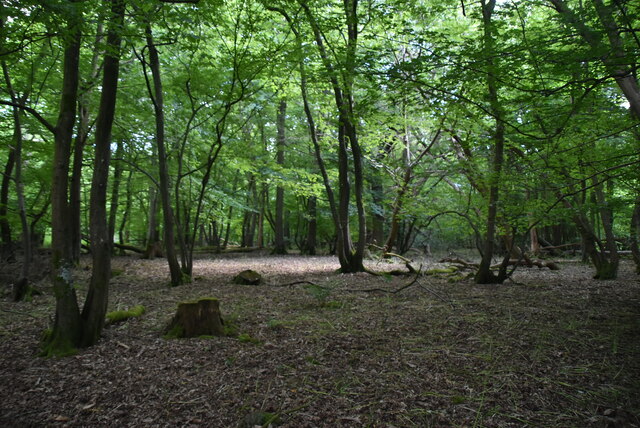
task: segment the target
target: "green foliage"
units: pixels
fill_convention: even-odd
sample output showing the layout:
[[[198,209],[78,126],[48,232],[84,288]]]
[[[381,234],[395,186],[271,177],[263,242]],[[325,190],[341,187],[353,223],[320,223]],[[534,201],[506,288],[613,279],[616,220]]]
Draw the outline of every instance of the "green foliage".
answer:
[[[493,26],[496,55],[486,56],[480,4],[453,1],[361,2],[358,8],[359,30],[353,74],[347,72],[343,5],[337,1],[309,2],[331,60],[342,73],[336,73],[338,84],[353,81],[354,117],[365,160],[365,201],[369,229],[374,215],[382,217],[387,232],[395,205],[403,228],[399,239],[444,250],[454,247],[473,248],[486,229],[488,186],[498,181],[500,198],[498,204],[499,233],[524,237],[534,225],[547,242],[551,227],[565,227],[567,240],[578,236],[572,224],[576,211],[593,220],[600,215],[593,181],[602,182],[607,206],[613,211],[615,236],[627,238],[632,205],[640,189],[637,173],[638,129],[604,59],[617,57],[622,65],[633,64],[640,52],[631,28],[637,28],[638,6],[633,2],[620,2],[613,17],[623,53],[616,53],[593,2],[580,5],[578,16],[594,38],[587,41],[568,18],[539,2],[497,2]],[[264,246],[270,244],[275,187],[285,188],[285,209],[291,244],[302,245],[309,218],[304,201],[317,196],[318,240],[330,243],[336,232],[310,139],[307,118],[301,102],[299,64],[302,59],[307,76],[308,98],[330,184],[337,193],[337,118],[330,77],[315,44],[312,26],[293,2],[216,1],[176,4],[135,1],[125,24],[122,69],[113,140],[122,143],[123,153],[113,162],[124,168],[116,206],[116,239],[141,248],[145,246],[158,174],[153,104],[149,98],[141,59],[147,62],[142,20],[149,19],[159,47],[164,85],[165,120],[173,212],[186,245],[240,244],[249,229],[257,236],[258,217],[263,225]],[[67,20],[74,16],[81,18],[84,37],[80,57],[81,94],[89,125],[95,122],[99,99],[100,66],[93,53],[102,51],[105,41],[93,38],[108,12],[101,3],[10,1],[2,8],[1,53],[16,92],[42,119],[54,124],[59,100]],[[21,117],[24,142],[23,172],[26,209],[35,233],[48,235],[53,136],[38,117],[26,111]],[[487,72],[491,69],[500,87],[498,92],[505,128],[505,162],[500,178],[490,172],[495,122],[487,95]],[[277,100],[287,99],[285,164],[277,165],[275,158]],[[0,106],[0,164],[6,165],[13,136],[12,108]],[[14,240],[19,240],[16,191],[9,191],[7,219]],[[280,14],[266,9],[275,5],[288,12],[301,39],[299,46],[290,25]],[[81,194],[88,196],[92,170],[83,168]],[[88,234],[88,198],[82,202],[82,234]],[[84,147],[83,165],[92,160],[92,134]],[[602,224],[595,222],[596,233],[602,235]],[[6,90],[0,101],[9,101]],[[162,225],[154,232],[161,238]]]

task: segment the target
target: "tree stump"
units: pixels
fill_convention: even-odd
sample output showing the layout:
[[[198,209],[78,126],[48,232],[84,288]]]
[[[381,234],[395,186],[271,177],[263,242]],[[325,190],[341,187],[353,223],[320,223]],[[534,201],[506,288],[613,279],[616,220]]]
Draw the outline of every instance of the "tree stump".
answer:
[[[218,299],[214,298],[204,298],[197,301],[183,302],[179,304],[175,315],[164,331],[164,338],[184,338],[206,336],[225,336],[224,325],[220,312]]]
[[[245,270],[237,274],[233,279],[234,284],[246,285],[258,285],[262,282],[262,278],[260,274],[252,270]]]

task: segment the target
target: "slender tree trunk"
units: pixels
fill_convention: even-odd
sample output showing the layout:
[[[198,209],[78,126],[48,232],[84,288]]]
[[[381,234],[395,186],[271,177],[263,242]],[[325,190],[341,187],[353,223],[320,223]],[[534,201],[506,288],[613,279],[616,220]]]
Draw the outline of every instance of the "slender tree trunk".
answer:
[[[8,155],[3,174],[0,192],[0,234],[2,241],[2,258],[7,261],[11,261],[15,260],[15,256],[12,239],[12,233],[8,217],[9,191],[15,163],[15,147],[11,147]]]
[[[593,178],[594,186],[594,192],[599,210],[600,219],[605,233],[606,245],[606,255],[603,254],[601,264],[597,269],[596,278],[605,280],[610,279],[616,279],[619,265],[619,257],[615,240],[615,236],[613,230],[613,213],[605,197],[602,182],[598,183],[596,177]]]
[[[3,179],[2,198],[4,199],[3,209],[4,213],[0,214],[6,216],[6,208],[8,188],[4,189],[5,181],[8,185],[11,172],[9,162],[15,163],[15,185],[18,202],[18,209],[21,225],[23,253],[22,268],[20,276],[14,284],[13,290],[13,300],[18,301],[23,300],[27,295],[29,291],[28,275],[32,257],[30,231],[27,219],[24,194],[24,184],[22,180],[22,152],[23,142],[21,118],[21,112],[18,107],[14,106],[12,112],[14,121],[13,146],[9,154],[9,161],[5,170],[9,169],[9,177],[5,176]],[[6,63],[2,60],[2,68],[7,89],[13,102],[17,104],[21,102],[14,90]],[[8,229],[8,245],[10,252],[8,259],[12,259],[11,231]],[[6,232],[3,227],[2,234]],[[2,221],[6,221],[5,216]]]
[[[123,211],[118,233],[119,241],[120,244],[124,244],[128,241],[125,237],[125,229],[127,225],[129,214],[131,210],[132,204],[132,172],[130,170],[127,178],[126,191],[126,197],[125,208]]]
[[[287,254],[285,238],[284,223],[284,188],[279,184],[276,189],[275,224],[274,231],[275,235],[274,254]],[[286,110],[287,106],[286,102],[283,98],[279,104],[277,119],[277,142],[276,163],[282,167],[284,164],[284,155],[286,143],[285,126]]]
[[[505,131],[502,108],[498,96],[498,88],[497,69],[494,58],[495,52],[494,27],[492,16],[497,0],[481,0],[483,17],[484,35],[483,39],[485,56],[487,63],[487,70],[486,79],[491,111],[495,121],[495,129],[492,136],[493,148],[491,163],[491,172],[489,178],[489,192],[486,231],[481,262],[474,281],[479,284],[500,283],[505,279],[501,273],[496,277],[491,270],[491,266],[494,253],[494,243],[496,235],[499,197],[499,189],[503,164]]]
[[[168,160],[165,145],[165,124],[163,104],[163,93],[158,52],[153,40],[151,26],[147,22],[145,31],[153,83],[153,89],[151,93],[154,105],[156,124],[156,142],[158,153],[158,160],[160,184],[160,197],[163,210],[165,250],[170,272],[172,286],[177,286],[183,283],[182,275],[182,271],[178,262],[175,246],[174,223],[173,211],[171,206],[170,187],[170,179],[167,164]]]
[[[376,245],[380,246],[384,240],[384,222],[385,218],[384,211],[384,189],[381,178],[376,174],[370,178],[371,182],[371,195],[373,206],[371,210],[372,214],[372,223],[371,242]]]
[[[83,88],[80,88],[80,93],[78,99],[78,123],[73,148],[73,161],[72,172],[70,182],[70,208],[71,238],[72,252],[74,263],[79,263],[82,243],[82,217],[81,213],[82,201],[82,175],[84,152],[90,131],[89,120],[90,122],[90,113],[89,106],[92,93],[100,72],[100,62],[99,58],[100,48],[103,36],[103,24],[99,21],[96,31],[96,36],[91,63],[91,71]]]
[[[631,219],[630,230],[630,245],[632,253],[633,258],[636,265],[636,273],[640,275],[640,248],[639,244],[640,238],[640,194],[636,199]]]
[[[404,176],[396,197],[392,213],[390,227],[388,236],[384,246],[384,253],[387,253],[391,251],[396,243],[400,224],[400,214],[404,198],[407,190],[412,179],[412,165],[407,164]]]
[[[228,215],[228,219],[225,228],[225,235],[224,240],[222,245],[222,249],[226,249],[229,243],[230,236],[231,220],[233,213],[233,206],[229,207]]]
[[[307,236],[305,240],[304,253],[308,255],[316,255],[317,237],[317,196],[311,196],[308,198],[307,209],[308,222],[307,229]]]
[[[117,160],[114,165],[113,178],[109,216],[108,227],[109,238],[113,244],[115,237],[115,232],[117,216],[119,209],[119,200],[120,186],[123,172],[122,163],[120,159],[123,155],[123,142],[119,139],[118,141],[115,155]]]
[[[268,190],[268,187],[266,183],[263,183],[259,198],[260,207],[259,210],[259,215],[257,227],[257,245],[260,249],[264,248],[264,231],[265,213]]]
[[[364,208],[363,191],[364,184],[363,173],[363,157],[357,136],[354,118],[353,105],[353,83],[355,76],[355,66],[358,30],[357,0],[344,0],[344,14],[347,28],[346,49],[344,68],[342,72],[343,80],[341,81],[324,44],[325,39],[317,21],[307,3],[303,0],[298,0],[311,27],[322,62],[331,82],[338,114],[339,127],[338,132],[338,150],[339,192],[337,214],[335,222],[338,238],[336,249],[342,272],[348,273],[365,271],[363,261],[366,244],[366,216]],[[351,191],[348,147],[353,158],[354,192],[358,221],[358,241],[355,248],[351,238],[349,216],[349,204]]]
[[[81,338],[82,333],[79,309],[72,275],[73,265],[71,230],[69,222],[70,210],[68,195],[69,164],[78,93],[79,63],[82,15],[77,1],[70,1],[69,9],[68,31],[64,48],[63,77],[60,108],[54,134],[54,155],[51,200],[52,204],[51,224],[52,228],[52,266],[53,290],[56,297],[56,315],[53,330],[46,339],[44,355],[55,355],[66,354],[75,349]]]
[[[111,0],[111,16],[107,40],[107,48],[105,55],[100,104],[96,125],[95,153],[90,202],[90,226],[92,265],[92,273],[87,297],[82,311],[83,331],[81,346],[90,346],[96,343],[101,335],[108,303],[108,295],[111,272],[111,258],[112,238],[108,222],[106,205],[111,149],[111,134],[116,104],[119,72],[121,35],[125,7],[124,0]]]

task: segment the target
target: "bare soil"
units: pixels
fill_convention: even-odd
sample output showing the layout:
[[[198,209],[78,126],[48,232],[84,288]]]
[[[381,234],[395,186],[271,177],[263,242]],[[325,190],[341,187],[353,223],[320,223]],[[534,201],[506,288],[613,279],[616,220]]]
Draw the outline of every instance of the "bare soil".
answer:
[[[630,263],[624,263],[617,281],[594,281],[592,268],[576,262],[561,262],[561,271],[522,268],[504,285],[484,286],[447,275],[425,276],[400,292],[390,293],[410,283],[415,278],[336,274],[337,260],[331,257],[204,256],[195,264],[196,279],[189,285],[169,289],[166,261],[114,258],[109,310],[126,309],[142,303],[148,311],[141,317],[108,328],[99,344],[62,359],[37,358],[40,333],[50,325],[55,302],[46,277],[36,285],[45,292],[28,303],[12,303],[7,296],[0,301],[0,426],[170,426],[245,427],[257,423],[256,412],[276,414],[284,427],[471,427],[640,427],[640,282]],[[160,332],[172,317],[179,302],[201,297],[218,297],[227,327],[236,331],[235,337],[164,340]],[[234,274],[250,268],[262,274],[266,284],[255,286],[233,284]],[[81,295],[90,274],[87,259],[76,273]],[[404,267],[384,262],[369,262],[368,267],[381,272]]]

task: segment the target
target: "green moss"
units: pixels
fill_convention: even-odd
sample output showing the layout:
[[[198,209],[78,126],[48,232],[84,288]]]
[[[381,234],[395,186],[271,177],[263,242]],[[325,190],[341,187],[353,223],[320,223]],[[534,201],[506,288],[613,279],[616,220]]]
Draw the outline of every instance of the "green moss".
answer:
[[[267,322],[267,327],[274,330],[278,330],[282,329],[287,328],[287,323],[283,321],[274,319],[272,319]]]
[[[451,274],[456,272],[459,270],[455,267],[450,267],[448,268],[439,268],[427,270],[425,273],[425,275],[449,274]]]
[[[340,309],[343,307],[343,303],[338,301],[326,301],[322,306],[326,308],[333,309]]]
[[[184,337],[184,330],[180,325],[176,325],[171,329],[164,335],[163,336],[164,339],[175,339]]]
[[[110,312],[106,314],[106,320],[108,324],[112,324],[125,321],[131,318],[137,318],[143,315],[146,310],[144,306],[140,305],[135,305],[132,309],[126,310],[122,310]]]
[[[244,422],[241,426],[255,426],[266,427],[277,426],[283,423],[282,422],[280,416],[276,414],[268,412],[258,411],[249,414],[244,417]]]
[[[225,336],[233,337],[237,337],[238,335],[238,327],[236,322],[239,316],[235,315],[230,315],[229,317],[225,318],[223,325],[223,331]]]
[[[111,277],[113,278],[122,275],[124,272],[124,270],[120,269],[112,269],[111,272]]]
[[[452,404],[461,404],[465,402],[466,401],[465,397],[461,396],[455,396],[451,397]]]
[[[53,329],[45,329],[42,334],[41,351],[38,355],[45,358],[59,358],[74,355],[78,352],[75,346],[68,340],[63,338],[55,333]]]
[[[196,301],[193,301],[193,303],[196,303],[200,301],[211,301],[216,302],[220,300],[218,298],[210,297],[205,297],[204,298],[200,298]]]
[[[240,334],[239,334],[237,340],[243,343],[250,343],[257,344],[261,342],[259,340],[254,338],[250,335],[247,333],[242,333]]]

